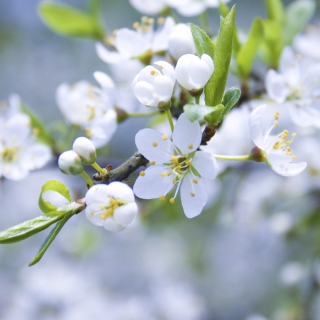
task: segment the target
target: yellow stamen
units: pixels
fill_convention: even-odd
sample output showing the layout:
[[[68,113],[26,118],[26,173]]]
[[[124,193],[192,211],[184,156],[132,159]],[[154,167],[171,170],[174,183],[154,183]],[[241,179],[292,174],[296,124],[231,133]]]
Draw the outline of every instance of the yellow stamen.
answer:
[[[190,191],[190,195],[193,197],[195,197],[195,193],[191,192]]]
[[[151,70],[150,73],[151,75],[155,75],[156,71],[155,73],[155,70]]]
[[[188,148],[191,149],[193,149],[193,145],[191,144],[189,144]]]
[[[145,171],[140,171],[139,175],[143,177],[144,175],[145,177]]]
[[[158,143],[157,145],[157,142],[154,142],[152,143],[153,147],[157,147]]]
[[[160,195],[159,200],[163,202],[164,200],[165,202],[165,196],[161,196]]]
[[[163,140],[167,140],[168,138],[168,136],[167,135],[163,135],[162,138]]]
[[[150,165],[155,165],[156,162],[154,161],[150,161]]]
[[[196,185],[198,182],[199,181],[195,178],[194,177],[193,181]]]
[[[167,174],[167,176],[170,176],[172,172],[168,171]]]
[[[169,202],[172,204],[174,204],[175,200],[174,198],[170,198]]]
[[[186,164],[187,166],[191,166],[192,165],[192,161],[190,160],[186,160]]]
[[[166,175],[166,172],[162,172],[161,175],[163,177],[167,176]]]

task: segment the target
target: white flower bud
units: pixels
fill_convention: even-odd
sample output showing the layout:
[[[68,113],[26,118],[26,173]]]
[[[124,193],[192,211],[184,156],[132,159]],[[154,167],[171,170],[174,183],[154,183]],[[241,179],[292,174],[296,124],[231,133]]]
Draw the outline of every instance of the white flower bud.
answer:
[[[140,102],[145,105],[151,107],[160,107],[169,102],[172,96],[175,83],[175,79],[174,68],[168,63],[164,61],[159,61],[154,64],[154,66],[150,65],[141,70],[141,71],[134,79],[132,83],[132,87],[135,95]]]
[[[96,160],[96,150],[94,144],[88,139],[84,137],[79,137],[74,141],[73,146],[73,151],[77,153],[80,157],[82,162],[86,164],[93,164]]]
[[[95,225],[102,226],[109,231],[120,231],[126,228],[133,220],[138,211],[133,192],[131,188],[125,184],[120,182],[114,182],[108,185],[101,184],[91,187],[88,191],[85,197],[86,205],[86,215],[89,221]]]
[[[80,174],[83,170],[83,167],[79,155],[75,152],[71,150],[68,151],[64,152],[60,155],[60,156],[58,160],[58,164],[60,171],[66,174],[72,175],[76,175]]]
[[[192,34],[189,26],[185,24],[181,23],[178,23],[173,29],[168,39],[168,50],[170,55],[176,60],[178,60],[182,55],[187,54],[195,54],[196,50]]]
[[[176,66],[175,73],[176,78],[180,85],[189,91],[197,91],[201,89],[206,85],[210,78],[214,70],[214,66],[212,58],[208,54],[203,54],[201,58],[191,54],[186,54],[179,58]]]

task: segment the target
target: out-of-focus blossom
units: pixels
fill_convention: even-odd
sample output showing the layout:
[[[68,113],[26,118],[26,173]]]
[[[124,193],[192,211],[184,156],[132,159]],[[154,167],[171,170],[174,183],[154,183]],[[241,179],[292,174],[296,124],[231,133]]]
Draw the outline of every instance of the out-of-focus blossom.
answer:
[[[155,15],[161,13],[167,6],[167,1],[165,0],[129,0],[131,5],[138,11],[143,14],[151,15]]]
[[[288,286],[297,284],[303,279],[306,274],[306,270],[305,269],[301,263],[293,262],[289,263],[288,263],[282,267],[282,268],[279,275],[280,280],[283,284]]]
[[[135,201],[133,192],[131,188],[125,184],[120,182],[114,182],[108,185],[96,185],[90,188],[86,194],[85,199],[87,207],[85,211],[88,219],[91,223],[98,226],[102,226],[109,231],[122,231],[132,222],[138,211],[137,205]]]
[[[72,175],[79,175],[82,171],[83,173],[83,168],[80,156],[74,151],[73,150],[69,150],[64,152],[60,155],[58,161],[59,170],[65,174]]]
[[[175,83],[175,79],[174,68],[168,63],[164,61],[157,61],[153,66],[149,65],[142,70],[140,72],[134,79],[132,85],[133,90],[135,95],[139,101],[147,106],[154,107],[160,107],[169,102],[172,96]]]
[[[201,59],[197,56],[192,54],[187,54],[180,57],[178,61],[176,66],[175,71],[176,78],[180,85],[186,89],[190,91],[197,91],[201,89],[206,85],[210,78],[214,70],[214,66],[212,58],[206,54],[202,54]]]
[[[181,23],[178,23],[173,29],[169,36],[169,44],[168,51],[171,56],[176,60],[178,60],[182,55],[187,54],[195,54],[196,50],[192,34],[189,26],[185,24]]]
[[[207,201],[207,191],[203,179],[213,180],[217,174],[217,168],[216,161],[211,154],[201,151],[196,151],[200,145],[202,134],[200,126],[198,122],[191,122],[184,113],[177,120],[172,137],[172,142],[167,136],[153,129],[143,129],[138,132],[135,139],[138,150],[149,160],[151,165],[145,171],[141,171],[139,176],[134,185],[134,191],[137,196],[144,199],[149,199],[158,198],[163,202],[167,193],[177,184],[177,188],[175,194],[170,200],[172,204],[180,188],[181,199],[184,212],[188,218],[192,218],[200,214]]]
[[[101,72],[95,72],[94,76],[101,86],[101,88],[96,87],[85,81],[81,81],[73,85],[69,85],[65,83],[62,84],[58,87],[56,96],[58,105],[66,120],[72,124],[78,125],[84,129],[87,136],[94,143],[95,147],[101,147],[109,141],[116,130],[117,126],[117,122],[116,113],[113,109],[115,102],[115,94],[116,90],[115,85],[111,78],[107,75]]]
[[[289,139],[289,134],[288,130],[283,130],[279,135],[271,135],[271,131],[278,126],[279,112],[275,110],[273,106],[269,105],[262,105],[253,111],[250,116],[250,131],[252,140],[258,148],[263,161],[264,161],[277,173],[284,176],[293,176],[299,173],[305,169],[307,165],[306,162],[290,163],[297,157],[292,154],[291,145],[296,135],[297,134],[292,134],[290,141]]]
[[[20,180],[25,178],[31,170],[39,169],[45,166],[51,158],[51,150],[47,145],[36,142],[36,132],[33,132],[29,116],[20,112],[9,112],[7,117],[0,117],[0,176],[13,180]]]
[[[320,61],[320,28],[312,27],[310,26],[306,33],[302,34],[299,34],[295,37],[293,45],[295,49],[297,52],[305,57],[319,61]]]
[[[304,58],[296,57],[291,47],[286,47],[282,53],[280,61],[279,72],[270,69],[267,73],[265,82],[268,95],[273,100],[278,103],[285,103],[285,106],[289,108],[290,115],[294,123],[300,126],[313,126],[320,127],[320,63],[310,65]]]
[[[195,16],[200,14],[209,8],[215,8],[219,6],[219,1],[217,0],[167,0],[168,5],[169,5],[177,10],[179,14],[183,15],[184,16]],[[231,0],[222,0],[222,2],[226,3],[230,1]]]

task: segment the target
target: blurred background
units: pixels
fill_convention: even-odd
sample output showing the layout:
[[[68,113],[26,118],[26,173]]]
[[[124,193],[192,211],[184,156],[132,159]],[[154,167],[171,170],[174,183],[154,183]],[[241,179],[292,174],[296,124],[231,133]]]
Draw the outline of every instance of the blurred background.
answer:
[[[318,288],[320,280],[320,265],[318,261],[317,235],[312,233],[302,237],[288,236],[288,232],[302,214],[318,208],[317,200],[296,187],[301,183],[301,177],[291,178],[289,182],[271,171],[254,163],[227,170],[212,188],[212,201],[198,218],[187,220],[178,204],[169,208],[161,208],[155,203],[140,202],[140,217],[123,233],[111,234],[90,224],[82,213],[76,216],[64,228],[39,264],[30,268],[26,267],[48,234],[47,230],[20,243],[0,246],[0,320],[94,319],[127,320],[179,320],[277,320],[320,319],[320,296]],[[55,90],[61,82],[94,81],[92,74],[96,70],[108,72],[107,65],[97,57],[94,41],[60,36],[49,30],[42,22],[36,11],[40,1],[2,0],[0,14],[0,59],[1,73],[0,100],[6,100],[10,94],[16,93],[48,124],[62,118],[55,100]],[[0,180],[0,230],[41,214],[36,203],[41,187],[49,179],[61,180],[73,191],[74,197],[83,194],[78,178],[64,176],[55,166],[54,162],[46,168],[35,172],[25,180],[19,182]],[[132,26],[133,22],[140,20],[141,15],[130,6],[127,0],[103,1],[102,17],[109,30]],[[145,121],[132,118],[120,126],[108,150],[114,162],[124,160],[135,150],[133,136]],[[230,2],[237,5],[237,23],[241,28],[248,29],[255,15],[265,16],[264,1],[243,0]],[[209,21],[211,29],[218,30],[220,14],[215,10],[209,10]],[[63,2],[83,10],[87,5],[87,1],[66,0]],[[188,19],[180,17],[183,22],[197,22],[196,18]]]

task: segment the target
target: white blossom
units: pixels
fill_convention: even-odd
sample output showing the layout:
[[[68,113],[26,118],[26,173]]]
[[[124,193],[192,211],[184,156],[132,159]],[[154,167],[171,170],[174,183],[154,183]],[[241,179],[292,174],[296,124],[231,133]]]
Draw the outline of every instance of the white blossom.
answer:
[[[64,152],[60,155],[58,161],[59,170],[65,174],[72,175],[76,175],[80,174],[83,170],[83,168],[80,156],[74,151],[73,150],[69,150]]]
[[[206,85],[210,78],[214,70],[214,66],[212,58],[206,54],[201,55],[201,59],[195,55],[191,54],[187,54],[180,57],[178,61],[176,66],[175,71],[176,78],[180,85],[186,89],[190,91],[196,91],[202,89]]]
[[[156,0],[158,1],[152,0],[129,0],[130,4],[138,11],[143,14],[151,15],[155,15],[158,14],[166,8],[167,6],[166,0]]]
[[[289,140],[289,130],[283,130],[279,135],[271,135],[271,131],[278,126],[279,111],[274,111],[273,107],[266,105],[262,105],[253,111],[250,116],[250,129],[251,137],[256,146],[259,148],[264,161],[278,174],[284,176],[293,176],[298,174],[305,169],[307,165],[306,162],[292,163],[292,160],[296,159],[296,156],[292,154],[291,145],[296,135],[294,132]]]
[[[81,159],[82,162],[86,164],[91,164],[95,162],[96,160],[96,150],[92,142],[88,139],[84,137],[79,137],[74,141],[73,146],[73,151],[74,151],[78,154]]]
[[[98,148],[109,142],[117,127],[117,120],[116,113],[113,108],[115,103],[115,85],[109,76],[101,72],[95,72],[94,76],[101,86],[101,88],[96,87],[85,81],[81,81],[73,85],[69,85],[65,83],[62,84],[58,87],[56,96],[58,105],[66,120],[72,124],[78,125],[84,129],[87,136],[94,144]]]
[[[168,51],[171,56],[176,60],[178,60],[182,55],[187,54],[195,54],[196,50],[192,34],[189,26],[185,24],[181,23],[180,23],[175,26],[170,34],[168,39],[169,43]]]
[[[145,171],[141,171],[139,176],[134,185],[134,192],[139,198],[148,199],[158,198],[163,202],[167,194],[174,186],[178,186],[175,193],[169,202],[173,203],[179,189],[183,208],[185,214],[188,218],[192,218],[200,214],[207,201],[207,190],[203,179],[213,180],[216,176],[217,172],[217,167],[215,159],[208,153],[201,151],[197,151],[201,141],[202,134],[200,126],[198,122],[191,122],[184,113],[177,120],[172,137],[172,141],[165,135],[156,130],[147,128],[139,131],[136,136],[135,140],[138,150],[150,161],[150,165]]]
[[[47,145],[36,142],[36,133],[32,130],[30,118],[25,114],[19,112],[15,112],[7,117],[0,117],[0,177],[3,176],[6,178],[14,180],[20,180],[26,177],[31,170],[39,169],[46,165],[51,157],[51,150]]]
[[[89,221],[95,225],[102,226],[109,231],[120,231],[124,229],[132,222],[138,211],[137,205],[135,201],[133,192],[131,188],[125,184],[120,182],[114,182],[106,186],[102,184],[91,187],[86,194],[85,199],[87,206],[85,212]]]
[[[318,61],[320,61],[320,28],[312,27],[310,27],[307,31],[307,32],[303,34],[299,34],[295,37],[293,45],[296,51],[303,56]]]
[[[167,0],[167,3],[178,11],[178,13],[184,16],[195,16],[200,14],[209,8],[215,8],[219,6],[219,1],[217,0]],[[222,2],[226,3],[230,1],[231,0],[222,0]]]
[[[150,65],[144,68],[134,79],[132,83],[132,87],[135,95],[139,101],[147,106],[154,107],[160,107],[164,104],[168,103],[172,96],[175,83],[175,79],[174,68],[168,63],[164,61],[158,61],[152,66]]]
[[[311,64],[303,58],[295,56],[295,55],[291,47],[286,47],[283,51],[280,60],[279,72],[270,69],[267,73],[265,82],[267,93],[271,99],[278,103],[285,103],[285,106],[289,108],[290,115],[294,123],[300,126],[313,126],[320,127],[320,63]]]

